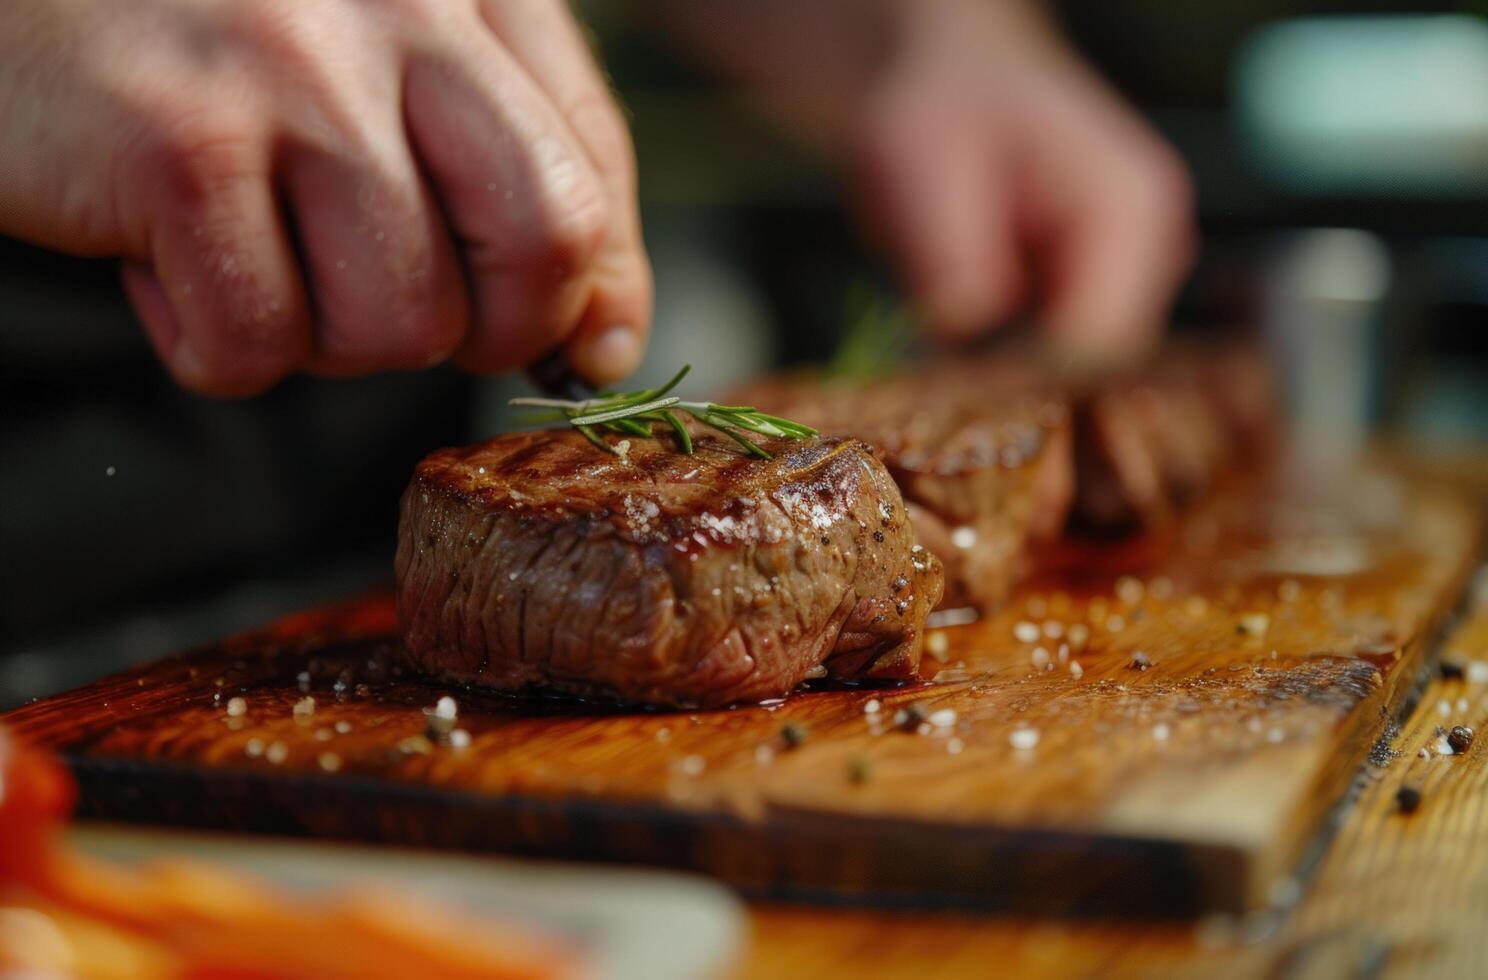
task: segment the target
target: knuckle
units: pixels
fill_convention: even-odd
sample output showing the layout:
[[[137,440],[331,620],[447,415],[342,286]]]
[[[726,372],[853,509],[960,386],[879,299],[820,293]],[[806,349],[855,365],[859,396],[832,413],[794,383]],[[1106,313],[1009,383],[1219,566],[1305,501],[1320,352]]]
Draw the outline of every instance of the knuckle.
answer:
[[[556,278],[568,278],[579,274],[591,265],[608,236],[610,228],[609,210],[603,198],[596,193],[553,209],[542,220],[530,243],[532,259]]]
[[[614,101],[604,92],[590,91],[569,106],[565,114],[603,172],[621,177],[629,181],[634,179],[635,157],[630,131]]]
[[[223,190],[245,180],[260,177],[263,169],[257,158],[257,138],[252,123],[226,114],[196,113],[164,124],[149,143],[139,162],[147,178],[160,184],[171,199],[193,210],[202,210]]]

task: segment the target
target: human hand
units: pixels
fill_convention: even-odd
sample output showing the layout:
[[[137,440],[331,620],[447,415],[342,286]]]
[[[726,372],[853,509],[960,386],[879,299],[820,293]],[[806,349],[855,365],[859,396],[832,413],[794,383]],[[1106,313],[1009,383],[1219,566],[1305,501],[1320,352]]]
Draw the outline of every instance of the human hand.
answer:
[[[127,292],[161,358],[181,385],[215,395],[252,395],[296,370],[331,375],[426,367],[447,359],[482,373],[519,367],[560,345],[577,371],[595,383],[617,380],[638,364],[650,316],[651,280],[640,234],[629,133],[562,0],[41,0],[0,3],[0,231],[73,254],[123,257]]]
[[[903,5],[898,42],[846,132],[845,150],[857,176],[859,209],[895,257],[931,328],[952,339],[972,333],[1026,309],[1065,348],[1078,353],[1112,354],[1140,349],[1155,337],[1192,255],[1191,189],[1181,160],[1066,49],[1033,11],[1021,5],[944,0]]]
[[[838,159],[852,180],[858,213],[897,265],[929,328],[946,338],[966,337],[1017,314],[1029,312],[1067,349],[1083,354],[1118,354],[1140,348],[1157,334],[1193,252],[1190,178],[1178,157],[1077,59],[1029,0],[662,0],[655,0],[688,47],[747,85],[794,129]]]

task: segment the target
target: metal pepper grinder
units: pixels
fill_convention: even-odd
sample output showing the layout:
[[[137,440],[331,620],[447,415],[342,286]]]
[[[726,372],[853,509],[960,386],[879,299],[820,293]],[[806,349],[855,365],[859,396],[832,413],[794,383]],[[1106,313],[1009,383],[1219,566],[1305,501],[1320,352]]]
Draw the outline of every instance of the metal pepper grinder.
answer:
[[[1375,234],[1353,229],[1313,229],[1292,234],[1276,253],[1266,305],[1266,333],[1278,366],[1291,424],[1294,471],[1310,481],[1329,484],[1352,468],[1367,443],[1372,415],[1374,366],[1380,312],[1391,281],[1391,264],[1387,249]]]

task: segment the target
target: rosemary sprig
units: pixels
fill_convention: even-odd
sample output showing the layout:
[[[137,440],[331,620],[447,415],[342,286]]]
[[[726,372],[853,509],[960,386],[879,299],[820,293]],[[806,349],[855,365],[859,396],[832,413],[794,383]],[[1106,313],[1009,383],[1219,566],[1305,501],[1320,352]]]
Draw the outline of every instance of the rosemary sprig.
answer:
[[[670,427],[682,452],[689,455],[694,451],[691,436],[678,413],[686,413],[701,423],[722,433],[757,458],[770,459],[770,455],[745,433],[751,433],[771,437],[801,439],[815,436],[816,430],[806,425],[758,411],[755,407],[722,405],[711,402],[687,401],[669,394],[690,371],[690,365],[684,365],[667,383],[657,388],[625,393],[603,394],[581,401],[536,397],[511,399],[509,405],[551,410],[546,419],[564,419],[594,444],[611,453],[616,452],[599,434],[599,429],[644,437],[653,436],[653,426],[660,424]]]

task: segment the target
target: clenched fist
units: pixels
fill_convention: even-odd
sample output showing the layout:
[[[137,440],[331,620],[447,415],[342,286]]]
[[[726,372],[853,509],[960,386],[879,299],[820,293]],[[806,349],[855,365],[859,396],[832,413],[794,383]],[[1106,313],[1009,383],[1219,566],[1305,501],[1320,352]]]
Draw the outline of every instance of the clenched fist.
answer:
[[[595,382],[615,381],[637,365],[650,315],[650,274],[640,237],[629,134],[562,0],[6,0],[0,7],[0,231],[73,254],[123,257],[125,287],[159,355],[180,384],[222,396],[254,394],[295,370],[334,375],[423,367],[451,358],[473,371],[519,367],[560,345],[575,368]]]

